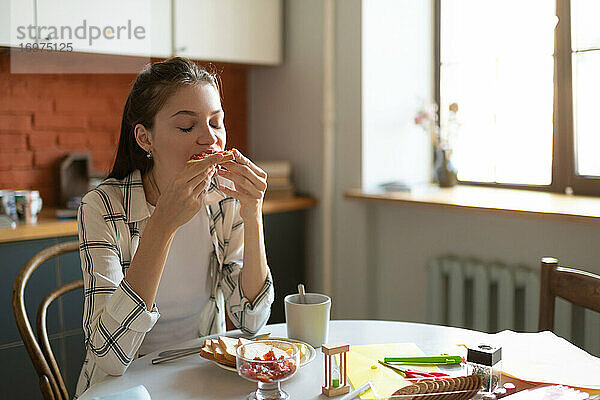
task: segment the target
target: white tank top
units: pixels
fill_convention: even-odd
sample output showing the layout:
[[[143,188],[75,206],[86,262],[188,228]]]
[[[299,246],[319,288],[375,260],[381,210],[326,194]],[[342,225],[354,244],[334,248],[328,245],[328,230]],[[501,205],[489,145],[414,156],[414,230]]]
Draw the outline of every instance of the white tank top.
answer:
[[[192,219],[178,229],[175,234],[168,254],[155,301],[161,316],[152,329],[146,334],[139,351],[140,356],[172,345],[198,337],[198,322],[202,309],[206,304],[210,295],[210,281],[208,268],[210,256],[214,249],[209,230],[208,215],[204,206]],[[150,214],[154,211],[155,207],[148,204]]]

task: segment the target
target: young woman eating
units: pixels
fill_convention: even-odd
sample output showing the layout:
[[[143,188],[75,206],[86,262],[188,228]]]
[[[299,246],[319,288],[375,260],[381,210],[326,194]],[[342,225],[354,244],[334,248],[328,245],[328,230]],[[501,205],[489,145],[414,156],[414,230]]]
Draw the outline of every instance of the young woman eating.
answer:
[[[77,387],[77,395],[108,375],[121,375],[136,356],[146,354],[173,344],[235,327],[249,333],[257,332],[267,321],[274,295],[272,280],[265,253],[262,222],[262,205],[266,184],[266,174],[237,150],[233,150],[234,160],[223,159],[226,134],[217,78],[184,58],[175,57],[148,67],[138,75],[125,104],[116,159],[107,179],[83,198],[78,215],[81,262],[85,293],[83,324],[85,337],[86,356]],[[186,163],[193,155],[201,161]]]

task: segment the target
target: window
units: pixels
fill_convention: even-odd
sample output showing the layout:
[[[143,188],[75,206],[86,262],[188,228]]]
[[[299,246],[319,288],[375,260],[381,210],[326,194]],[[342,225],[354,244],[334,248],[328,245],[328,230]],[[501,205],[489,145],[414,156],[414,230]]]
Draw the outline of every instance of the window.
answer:
[[[572,59],[573,81],[574,129],[575,137],[576,171],[579,176],[600,176],[600,158],[598,152],[600,145],[599,125],[595,115],[599,112],[600,80],[599,76],[600,66],[600,28],[598,24],[598,15],[600,15],[600,3],[596,0],[571,0]]]
[[[483,184],[563,192],[568,185],[581,194],[600,194],[600,157],[595,154],[600,147],[600,136],[593,117],[600,106],[600,62],[600,27],[595,19],[600,9],[600,3],[595,0],[506,0],[499,2],[472,0],[438,0],[436,14],[437,98],[440,105],[440,129],[453,149],[453,159],[462,183]],[[459,106],[456,114],[449,112],[450,105],[455,103]]]

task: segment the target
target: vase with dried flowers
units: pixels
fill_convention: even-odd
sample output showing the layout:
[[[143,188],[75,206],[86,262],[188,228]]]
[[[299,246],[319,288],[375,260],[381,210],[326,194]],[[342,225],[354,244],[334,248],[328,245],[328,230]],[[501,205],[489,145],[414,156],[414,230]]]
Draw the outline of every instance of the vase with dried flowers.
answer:
[[[449,107],[450,112],[449,129],[442,133],[439,128],[438,121],[438,108],[437,104],[433,103],[420,109],[417,113],[414,120],[415,124],[420,126],[426,131],[430,133],[431,137],[434,164],[433,169],[433,179],[441,187],[453,187],[457,182],[457,171],[452,162],[452,146],[455,140],[457,129],[456,115],[458,111],[458,103],[452,103]]]

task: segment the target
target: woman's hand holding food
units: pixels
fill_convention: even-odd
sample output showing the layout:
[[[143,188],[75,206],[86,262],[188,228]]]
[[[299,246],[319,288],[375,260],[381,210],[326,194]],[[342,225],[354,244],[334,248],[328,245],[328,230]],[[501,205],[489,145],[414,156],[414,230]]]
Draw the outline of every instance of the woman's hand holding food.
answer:
[[[240,215],[244,224],[244,240],[243,269],[241,275],[241,283],[243,296],[252,304],[265,285],[268,275],[268,271],[262,223],[262,207],[264,195],[267,187],[267,174],[239,152],[234,148],[234,161],[223,162],[217,171],[218,175],[233,182],[235,186],[233,190],[220,185],[220,189],[227,195],[240,201]]]
[[[223,155],[216,153],[207,156],[198,162],[187,164],[183,171],[176,175],[162,192],[157,202],[153,217],[161,220],[163,225],[170,231],[174,232],[182,225],[188,222],[202,207],[202,199],[210,184],[210,181],[216,168],[216,164],[223,159]]]
[[[245,223],[249,221],[254,220],[262,215],[262,205],[264,196],[267,186],[267,174],[236,149],[233,149],[235,160],[223,163],[217,172],[217,174],[233,182],[235,186],[235,191],[221,185],[219,189],[226,194],[240,201],[240,215]]]

